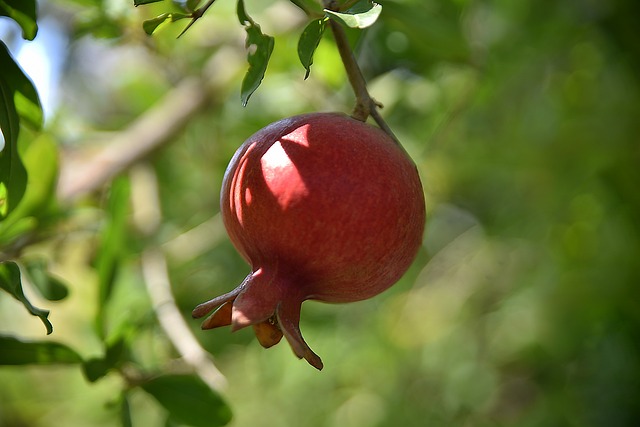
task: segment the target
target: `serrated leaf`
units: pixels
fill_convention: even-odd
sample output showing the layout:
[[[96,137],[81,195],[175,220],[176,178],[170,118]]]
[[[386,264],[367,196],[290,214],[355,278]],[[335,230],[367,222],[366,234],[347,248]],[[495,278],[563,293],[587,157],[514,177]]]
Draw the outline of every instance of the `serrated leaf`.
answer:
[[[154,18],[147,20],[143,22],[143,29],[148,35],[152,35],[162,24],[167,23],[172,23],[182,19],[189,18],[190,16],[189,14],[181,13],[164,13]]]
[[[176,422],[196,427],[210,427],[226,425],[231,419],[231,410],[222,398],[195,375],[168,375],[155,378],[141,385],[145,391],[156,399],[169,413],[170,418]]]
[[[0,16],[6,16],[12,19],[18,23],[22,30],[22,35],[24,39],[31,40],[35,38],[38,29],[37,24],[37,15],[36,0],[0,0]]]
[[[339,22],[349,27],[362,29],[370,26],[375,23],[381,13],[382,7],[381,5],[367,0],[361,0],[345,12],[337,12],[325,9],[325,13]]]
[[[67,297],[69,292],[67,287],[61,280],[49,273],[46,260],[42,259],[33,259],[24,262],[24,266],[31,283],[36,287],[42,296],[48,300],[53,301],[58,301]]]
[[[6,291],[23,304],[28,311],[33,315],[39,317],[45,326],[48,334],[53,333],[53,326],[48,319],[49,311],[33,306],[24,294],[22,287],[20,270],[17,264],[13,262],[7,262],[3,263],[0,263],[0,288]]]
[[[134,0],[134,6],[136,6],[154,3],[163,1],[165,0]]]
[[[306,26],[301,35],[298,42],[298,47],[297,49],[299,58],[306,71],[304,79],[306,80],[310,73],[310,68],[313,63],[313,56],[318,46],[326,28],[326,18],[320,18],[312,21]]]
[[[260,85],[264,77],[270,57],[275,45],[275,39],[268,35],[262,33],[260,26],[251,19],[246,13],[243,0],[238,0],[237,9],[237,15],[241,24],[244,26],[247,34],[245,45],[248,50],[247,59],[249,67],[242,82],[241,91],[241,101],[243,106],[246,106],[250,97]]]
[[[67,346],[56,342],[52,342],[44,341],[40,342],[30,341],[23,341],[11,336],[0,336],[0,365],[28,365],[32,364],[39,365],[66,364],[76,364],[82,361],[81,357],[73,350]]]

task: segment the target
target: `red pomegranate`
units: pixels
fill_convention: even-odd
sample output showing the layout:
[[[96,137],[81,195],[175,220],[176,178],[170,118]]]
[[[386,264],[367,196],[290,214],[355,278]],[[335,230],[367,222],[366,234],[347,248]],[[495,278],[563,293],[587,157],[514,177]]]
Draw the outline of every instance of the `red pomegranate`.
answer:
[[[203,330],[230,325],[234,331],[252,324],[259,342],[266,348],[276,345],[284,335],[297,356],[305,359],[318,370],[323,368],[322,360],[306,345],[299,328],[301,304],[308,299],[335,303],[352,302],[373,297],[394,284],[405,272],[413,260],[421,243],[425,220],[424,194],[416,167],[400,146],[380,129],[337,113],[314,113],[292,117],[273,123],[251,136],[236,152],[225,173],[221,194],[221,210],[225,226],[234,245],[253,270],[242,283],[232,291],[199,305],[193,312],[194,318],[200,318],[217,308],[202,324]]]

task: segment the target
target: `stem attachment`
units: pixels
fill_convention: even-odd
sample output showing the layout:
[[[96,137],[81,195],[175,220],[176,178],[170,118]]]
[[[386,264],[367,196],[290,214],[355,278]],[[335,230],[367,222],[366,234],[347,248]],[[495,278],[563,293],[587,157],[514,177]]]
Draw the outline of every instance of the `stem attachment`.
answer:
[[[329,24],[338,50],[351,86],[356,97],[356,104],[351,115],[354,119],[365,122],[370,115],[381,129],[391,137],[395,141],[397,145],[401,146],[398,139],[379,113],[378,108],[383,108],[383,105],[370,96],[368,91],[366,81],[349,44],[345,30],[341,24],[329,17]],[[326,9],[337,11],[336,2],[331,0],[325,0],[324,5]]]

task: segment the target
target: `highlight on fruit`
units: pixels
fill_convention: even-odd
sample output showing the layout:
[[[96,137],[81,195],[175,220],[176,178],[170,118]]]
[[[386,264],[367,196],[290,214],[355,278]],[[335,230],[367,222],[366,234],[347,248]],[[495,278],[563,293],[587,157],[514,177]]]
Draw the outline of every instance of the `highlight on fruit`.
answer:
[[[298,358],[303,358],[319,370],[323,367],[322,359],[306,344],[299,327],[301,304],[307,300],[342,303],[368,299],[384,291],[398,281],[413,261],[422,242],[425,220],[425,200],[417,168],[402,148],[388,135],[378,128],[339,113],[311,113],[284,119],[267,126],[250,137],[235,153],[224,175],[220,199],[223,221],[232,243],[251,267],[251,273],[233,290],[199,305],[192,311],[195,319],[211,313],[202,324],[203,330],[231,325],[232,332],[251,325],[261,346],[268,348],[278,343],[284,336]]]

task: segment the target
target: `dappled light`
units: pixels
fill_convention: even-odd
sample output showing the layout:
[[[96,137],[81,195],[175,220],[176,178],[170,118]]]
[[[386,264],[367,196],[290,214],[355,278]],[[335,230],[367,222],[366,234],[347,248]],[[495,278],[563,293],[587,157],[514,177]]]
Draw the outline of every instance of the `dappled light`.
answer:
[[[96,426],[364,427],[535,426],[623,427],[639,425],[640,379],[640,227],[640,88],[639,1],[607,2],[493,2],[398,0],[372,1],[260,0],[134,1],[22,0],[0,2],[0,317],[0,427]],[[266,145],[245,140],[276,122],[285,128],[303,113],[352,113],[388,143],[376,152],[369,141],[352,142],[347,124],[331,128],[308,123],[282,131]],[[48,77],[32,70],[36,63],[50,64]],[[340,143],[326,150],[322,142],[334,137]],[[333,167],[345,165],[339,180]]]

